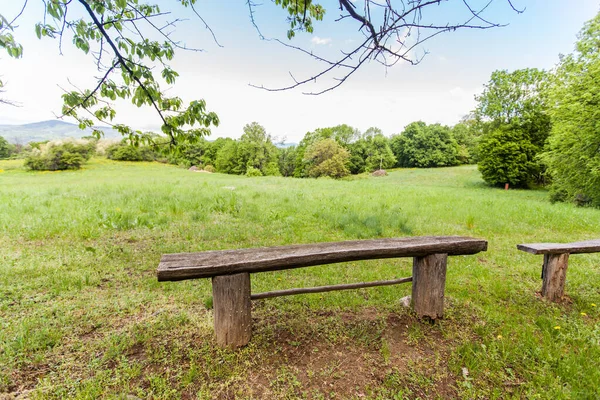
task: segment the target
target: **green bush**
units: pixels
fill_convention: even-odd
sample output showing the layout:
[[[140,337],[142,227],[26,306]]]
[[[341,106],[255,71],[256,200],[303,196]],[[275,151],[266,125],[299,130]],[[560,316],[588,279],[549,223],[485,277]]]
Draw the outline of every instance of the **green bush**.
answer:
[[[305,154],[305,159],[308,166],[308,175],[313,178],[324,176],[335,178],[341,178],[350,174],[348,167],[350,157],[350,153],[333,139],[325,139],[314,143],[307,148]]]
[[[537,155],[540,149],[530,141],[527,133],[516,124],[514,125],[502,125],[485,135],[481,141],[479,150],[480,158],[478,166],[484,180],[488,183],[495,186],[502,186],[507,183],[517,187],[527,187],[531,184],[540,181],[544,170],[543,166],[538,160]]]
[[[393,136],[391,140],[391,147],[400,167],[414,167],[423,168],[453,166],[459,164],[459,147],[453,136],[450,128],[439,124],[428,125],[421,121],[410,123],[401,134]]]
[[[41,145],[39,149],[34,149],[26,158],[24,163],[25,167],[31,170],[49,170],[51,171],[58,170],[79,169],[87,161],[91,158],[95,150],[95,141],[91,141],[84,143],[73,142],[55,143],[51,142]]]
[[[119,161],[154,161],[156,158],[156,154],[150,147],[144,146],[135,147],[123,141],[112,145],[106,149],[106,154],[108,159]]]
[[[249,177],[258,177],[263,176],[262,172],[258,169],[251,166],[247,168],[246,173],[245,175]]]
[[[267,176],[281,176],[281,172],[280,172],[278,163],[276,162],[270,162],[265,166],[264,171],[264,175]]]
[[[210,165],[206,165],[203,169],[206,171],[213,173],[216,171],[214,166]]]

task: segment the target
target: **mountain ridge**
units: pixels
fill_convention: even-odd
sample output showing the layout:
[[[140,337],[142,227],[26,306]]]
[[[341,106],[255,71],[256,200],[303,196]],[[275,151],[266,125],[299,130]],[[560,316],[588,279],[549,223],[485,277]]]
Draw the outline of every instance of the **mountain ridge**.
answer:
[[[17,125],[5,124],[0,124],[0,135],[8,141],[12,143],[25,144],[33,141],[33,142],[71,138],[79,138],[92,135],[92,129],[88,128],[84,130],[79,129],[79,125],[60,120],[47,120],[43,121]],[[116,139],[122,137],[120,133],[109,127],[95,126],[94,129],[103,130],[105,139]]]

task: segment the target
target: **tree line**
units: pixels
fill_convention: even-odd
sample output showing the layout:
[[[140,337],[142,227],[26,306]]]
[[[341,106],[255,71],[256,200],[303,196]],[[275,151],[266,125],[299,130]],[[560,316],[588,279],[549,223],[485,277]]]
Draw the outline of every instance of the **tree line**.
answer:
[[[411,123],[400,133],[387,138],[379,128],[372,127],[363,132],[346,124],[324,128],[319,128],[305,134],[299,144],[290,146],[275,143],[274,139],[257,121],[246,125],[240,139],[221,138],[211,141],[201,138],[193,142],[182,143],[174,148],[158,145],[154,146],[134,145],[125,139],[106,148],[103,152],[109,159],[125,161],[150,161],[157,160],[187,167],[193,166],[222,173],[253,176],[281,176],[302,178],[327,176],[337,178],[395,167],[441,167],[472,163],[476,161],[478,134],[476,123],[466,119],[453,127],[436,124],[427,124],[421,121]],[[66,142],[32,143],[20,154],[26,158],[25,166],[36,170],[51,169],[76,169],[88,159],[95,142],[92,138],[87,142]]]
[[[209,166],[218,172],[233,174],[257,176],[264,175],[277,175],[300,178],[325,176],[336,178],[394,167],[434,167],[451,166],[475,162],[478,133],[474,124],[462,122],[453,127],[436,124],[427,124],[420,121],[409,124],[402,133],[387,138],[380,129],[372,127],[363,132],[346,124],[318,129],[307,133],[297,146],[278,147],[263,127],[255,122],[244,126],[244,133],[239,140],[221,138],[211,141],[201,139],[195,143],[184,144],[168,158],[170,162],[186,166]]]

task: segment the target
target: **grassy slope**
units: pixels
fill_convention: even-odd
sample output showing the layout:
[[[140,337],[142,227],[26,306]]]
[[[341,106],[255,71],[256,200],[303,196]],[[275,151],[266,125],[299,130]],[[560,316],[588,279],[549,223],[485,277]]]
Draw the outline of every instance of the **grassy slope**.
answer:
[[[160,398],[409,398],[464,397],[475,398],[594,398],[600,389],[600,255],[577,255],[570,258],[567,288],[570,300],[559,306],[539,300],[541,258],[516,251],[517,242],[570,241],[598,238],[600,211],[548,204],[545,191],[496,190],[484,186],[473,166],[433,170],[396,170],[387,177],[344,181],[253,178],[197,173],[154,163],[116,163],[96,159],[83,172],[25,173],[16,161],[0,162],[0,291],[0,366],[0,393],[23,393],[30,397],[55,398],[133,395]],[[154,272],[162,253],[407,235],[468,235],[489,239],[488,253],[450,259],[447,281],[447,318],[433,327],[416,320],[409,311],[399,308],[398,299],[411,291],[408,285],[265,300],[254,303],[254,336],[250,346],[235,353],[213,347],[209,280],[157,284]],[[253,276],[252,291],[410,276],[410,259],[358,262]]]

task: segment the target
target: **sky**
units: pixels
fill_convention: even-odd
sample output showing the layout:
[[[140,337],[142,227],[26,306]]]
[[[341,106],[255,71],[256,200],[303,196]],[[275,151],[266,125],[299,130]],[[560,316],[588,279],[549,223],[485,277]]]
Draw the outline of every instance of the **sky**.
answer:
[[[428,52],[418,65],[399,63],[388,69],[376,63],[366,64],[339,88],[319,96],[310,96],[302,93],[325,87],[335,81],[323,79],[298,89],[280,92],[269,92],[250,86],[283,87],[293,83],[290,73],[297,79],[310,76],[323,66],[309,56],[272,41],[262,40],[251,22],[246,1],[198,0],[197,9],[213,30],[221,47],[216,44],[201,22],[189,11],[167,0],[156,0],[164,10],[174,11],[168,18],[187,19],[178,25],[172,36],[189,47],[202,48],[203,52],[177,51],[172,66],[181,75],[175,85],[165,87],[170,95],[179,95],[185,102],[205,98],[208,110],[218,113],[220,122],[209,138],[241,136],[245,124],[257,121],[275,138],[289,142],[299,142],[307,131],[345,123],[363,131],[372,126],[379,127],[387,135],[400,133],[407,124],[417,120],[452,125],[476,107],[475,95],[480,93],[494,70],[504,69],[511,70],[530,67],[552,69],[558,61],[558,55],[572,52],[578,30],[600,10],[600,2],[596,0],[512,0],[514,7],[526,10],[520,14],[513,11],[506,0],[496,0],[486,11],[485,18],[508,26],[486,30],[470,29],[442,34],[419,47],[412,55],[419,56]],[[0,76],[7,85],[4,97],[19,103],[20,107],[0,106],[0,124],[23,124],[56,118],[60,114],[62,90],[72,90],[73,86],[92,88],[99,73],[92,58],[73,47],[67,37],[60,53],[57,40],[35,38],[33,25],[44,18],[40,0],[30,0],[13,34],[24,47],[24,57],[16,60],[0,53]],[[322,0],[322,4],[327,11],[324,21],[316,22],[314,34],[300,33],[290,43],[326,57],[335,57],[362,38],[357,25],[350,20],[334,21],[340,15],[334,0]],[[266,0],[255,9],[255,19],[265,37],[286,40],[286,14],[272,2]],[[117,105],[117,123],[127,124],[136,129],[160,131],[160,118],[150,107],[138,108],[122,102]],[[435,22],[459,19],[466,13],[462,0],[451,0],[446,4],[433,7],[426,17]],[[24,4],[19,0],[1,0],[0,13],[10,20]],[[72,2],[72,15],[77,16],[79,4]],[[470,0],[475,5],[486,2]]]

